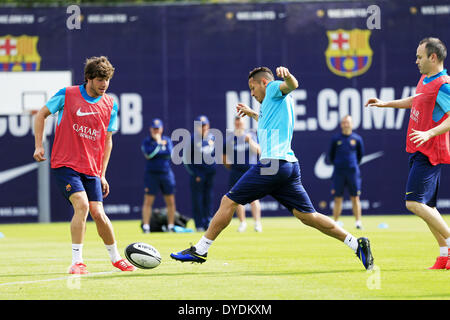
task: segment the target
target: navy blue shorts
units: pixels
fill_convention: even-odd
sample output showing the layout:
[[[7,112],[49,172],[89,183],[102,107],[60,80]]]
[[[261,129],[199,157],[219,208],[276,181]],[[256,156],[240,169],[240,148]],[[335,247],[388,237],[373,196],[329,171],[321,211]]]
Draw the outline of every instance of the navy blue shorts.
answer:
[[[52,172],[55,178],[57,187],[63,194],[66,199],[70,201],[69,199],[72,194],[76,192],[86,192],[89,201],[103,201],[103,195],[101,183],[101,179],[99,177],[87,175],[76,171],[68,167],[52,168]]]
[[[437,195],[439,188],[442,165],[440,164],[433,166],[429,161],[428,157],[418,151],[409,156],[409,174],[406,188],[405,201],[414,201],[426,204],[431,207],[436,207]]]
[[[160,189],[163,195],[171,195],[175,193],[175,178],[173,173],[174,172],[170,171],[166,173],[164,172],[160,173],[156,172],[145,172],[144,178],[145,194],[153,195],[157,195]]]
[[[301,182],[300,168],[298,162],[289,162],[282,160],[271,160],[270,164],[261,164],[253,165],[239,180],[226,195],[230,199],[239,204],[244,205],[269,195],[274,198],[291,212],[295,209],[301,212],[308,213],[316,212],[308,195]],[[278,170],[274,174],[268,175],[260,170],[271,166],[271,162],[279,162]]]
[[[332,194],[336,197],[343,197],[346,188],[348,189],[350,196],[359,196],[361,192],[361,182],[360,171],[358,167],[354,168],[347,168],[343,169],[335,168],[333,172],[333,178],[332,176],[333,184]]]
[[[229,181],[229,188],[231,189],[237,182],[245,173],[246,171],[235,170],[231,170],[230,172]]]

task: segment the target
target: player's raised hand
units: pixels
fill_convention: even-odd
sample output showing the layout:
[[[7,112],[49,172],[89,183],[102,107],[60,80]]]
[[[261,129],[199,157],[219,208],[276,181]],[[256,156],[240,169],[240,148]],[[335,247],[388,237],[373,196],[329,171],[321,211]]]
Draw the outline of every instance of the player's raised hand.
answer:
[[[45,155],[45,151],[43,147],[37,147],[34,152],[33,157],[37,162],[41,162],[46,160]]]
[[[290,78],[291,75],[288,69],[285,67],[284,67],[281,66],[276,68],[276,73],[277,77],[285,79],[288,78]]]
[[[373,106],[374,107],[385,107],[386,103],[383,101],[376,98],[371,98],[366,102],[365,107],[369,106],[369,107]]]

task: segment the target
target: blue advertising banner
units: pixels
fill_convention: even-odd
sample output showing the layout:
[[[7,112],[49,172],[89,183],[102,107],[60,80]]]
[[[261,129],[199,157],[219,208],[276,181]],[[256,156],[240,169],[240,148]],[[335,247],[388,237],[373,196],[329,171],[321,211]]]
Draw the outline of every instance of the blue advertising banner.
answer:
[[[259,65],[273,69],[285,65],[299,81],[300,87],[291,93],[295,103],[294,133],[292,147],[300,163],[303,183],[318,211],[330,214],[332,201],[331,188],[332,166],[326,159],[331,137],[340,131],[340,118],[351,113],[355,130],[364,140],[366,154],[361,166],[362,180],[361,198],[363,214],[407,214],[404,204],[405,185],[408,173],[408,155],[404,149],[410,110],[365,108],[364,103],[372,97],[388,100],[413,96],[420,74],[415,63],[417,46],[420,40],[429,36],[437,37],[450,46],[450,6],[446,0],[399,2],[398,1],[298,3],[289,2],[233,4],[51,7],[18,8],[0,6],[0,222],[33,222],[38,220],[37,193],[37,166],[32,157],[34,151],[33,118],[22,110],[44,105],[52,95],[65,86],[84,83],[83,67],[87,57],[106,55],[116,69],[108,91],[119,104],[119,129],[113,137],[114,145],[107,173],[111,191],[104,203],[107,214],[113,219],[140,219],[144,190],[143,179],[145,160],[140,148],[142,140],[149,134],[149,126],[152,118],[160,118],[164,124],[164,134],[169,136],[177,129],[194,130],[194,118],[202,114],[209,118],[211,127],[224,133],[233,126],[237,103],[243,102],[258,110],[260,105],[251,96],[248,86],[248,72]],[[192,217],[192,211],[188,173],[182,164],[171,164],[176,180],[176,201],[178,212]],[[72,215],[72,208],[57,189],[51,176],[51,221],[68,221]],[[228,190],[228,171],[219,163],[213,189],[214,194],[213,211],[217,209],[221,198]],[[289,215],[288,211],[269,196],[262,200],[262,216]],[[450,209],[450,192],[442,186],[437,206],[444,213]],[[51,145],[57,116],[48,119],[46,131]],[[450,185],[449,169],[443,168],[441,186]],[[351,204],[346,195],[343,212],[350,212]],[[65,72],[71,74],[67,83],[57,76]],[[154,207],[164,207],[163,198],[158,196]],[[247,120],[247,126],[256,130],[257,122]],[[31,77],[33,73],[43,74],[39,81]]]

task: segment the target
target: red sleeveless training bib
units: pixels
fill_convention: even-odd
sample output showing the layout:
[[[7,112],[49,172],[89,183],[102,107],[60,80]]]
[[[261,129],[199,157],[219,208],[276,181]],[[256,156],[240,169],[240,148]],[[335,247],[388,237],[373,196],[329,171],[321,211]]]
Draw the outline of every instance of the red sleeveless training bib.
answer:
[[[416,95],[413,99],[406,140],[406,151],[409,153],[413,153],[419,151],[427,156],[432,165],[436,165],[442,163],[450,164],[450,153],[449,132],[433,137],[418,148],[414,143],[410,141],[410,133],[413,133],[412,129],[422,131],[426,131],[441,124],[448,116],[445,114],[439,122],[434,122],[432,118],[433,110],[435,106],[437,95],[441,86],[446,83],[450,83],[450,77],[447,75],[441,76],[426,84],[423,84],[424,74],[419,81],[416,90]]]
[[[69,167],[78,172],[93,176],[101,177],[106,134],[114,103],[113,98],[105,94],[102,97],[97,103],[90,103],[85,100],[81,94],[79,86],[66,87],[65,100],[62,118],[56,129],[51,158],[51,167],[54,168],[65,166]]]

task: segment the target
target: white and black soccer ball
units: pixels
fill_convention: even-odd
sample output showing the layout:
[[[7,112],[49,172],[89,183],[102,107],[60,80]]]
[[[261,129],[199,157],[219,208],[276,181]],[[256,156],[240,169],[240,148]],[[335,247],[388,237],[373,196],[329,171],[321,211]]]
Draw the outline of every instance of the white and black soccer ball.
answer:
[[[157,249],[151,245],[141,242],[135,242],[137,243],[132,243],[128,245],[125,249],[125,255],[128,261],[135,266],[142,269],[151,269],[157,267],[161,262],[161,256]]]

